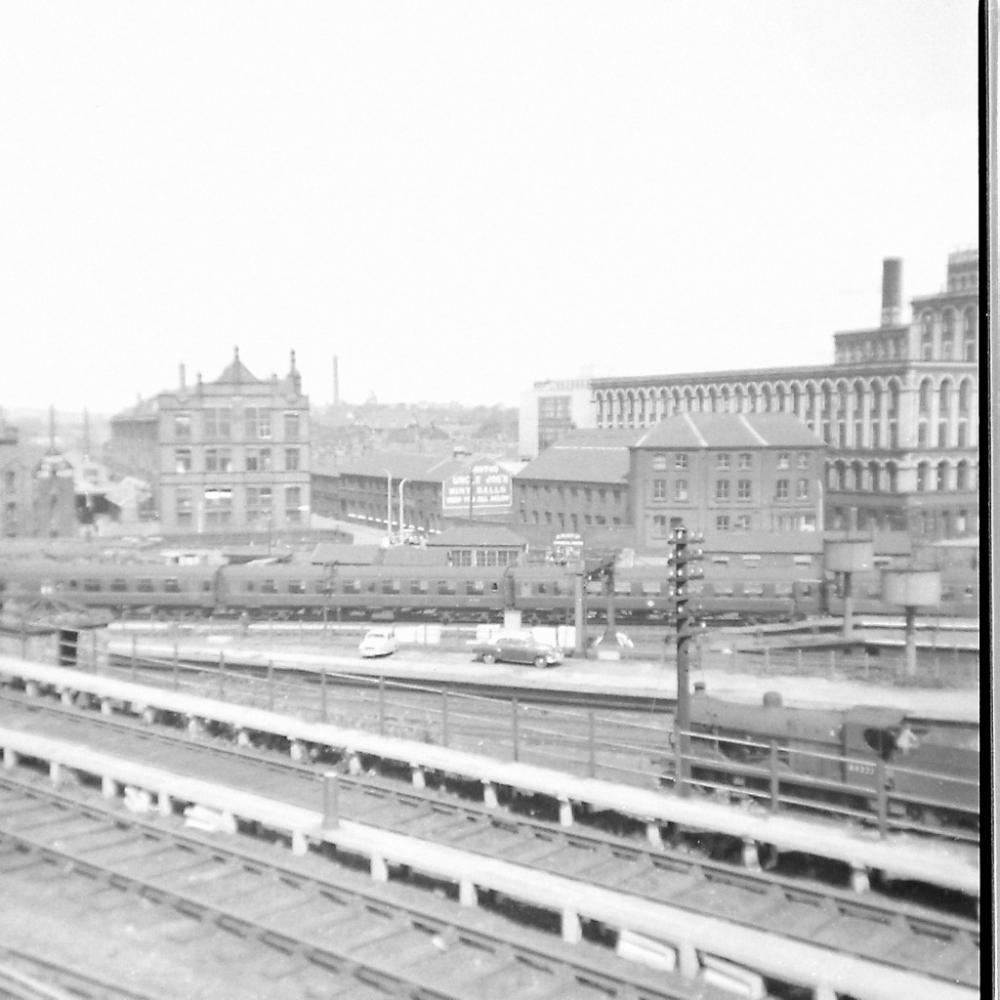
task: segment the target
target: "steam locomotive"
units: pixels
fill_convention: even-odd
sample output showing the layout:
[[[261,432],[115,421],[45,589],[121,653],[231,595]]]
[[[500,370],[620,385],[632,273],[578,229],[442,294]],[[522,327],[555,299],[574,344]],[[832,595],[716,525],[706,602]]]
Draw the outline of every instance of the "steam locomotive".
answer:
[[[795,709],[784,706],[779,694],[768,691],[760,705],[732,703],[697,691],[691,696],[690,753],[698,759],[690,764],[690,780],[702,788],[732,790],[766,799],[771,795],[771,780],[780,779],[782,794],[802,802],[811,799],[863,812],[879,812],[879,789],[884,789],[883,806],[888,822],[977,829],[979,814],[979,731],[909,723],[900,709],[864,705],[847,709]],[[676,759],[661,762],[672,783]]]
[[[499,622],[506,607],[520,609],[527,624],[571,622],[577,579],[569,567],[557,564],[457,567],[442,565],[315,565],[307,563],[256,562],[225,566],[6,559],[0,562],[0,599],[43,592],[122,615],[225,616],[282,619],[346,619],[459,622]],[[718,566],[706,559],[704,579],[691,587],[691,609],[706,621],[782,621],[843,610],[838,588],[814,565],[769,565],[758,558],[736,567]],[[667,621],[672,612],[672,594],[666,568],[658,566],[615,567],[613,578],[615,616],[638,623]],[[979,616],[979,576],[945,575],[939,615],[975,618]],[[879,574],[855,574],[853,589],[855,611],[867,614],[899,614],[900,609],[882,602]],[[583,581],[588,619],[603,619],[609,599],[601,580]]]

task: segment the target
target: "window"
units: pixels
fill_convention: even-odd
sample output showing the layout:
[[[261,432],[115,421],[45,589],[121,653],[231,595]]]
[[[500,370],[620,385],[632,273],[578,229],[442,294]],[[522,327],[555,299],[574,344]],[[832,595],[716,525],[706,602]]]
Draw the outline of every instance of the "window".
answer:
[[[189,527],[193,525],[193,510],[192,491],[188,488],[179,488],[176,492],[175,500],[176,504],[176,522],[178,526],[187,526]]]
[[[812,565],[813,557],[808,554],[797,554],[793,556],[793,563],[796,565],[803,565],[808,566]]]
[[[174,437],[178,439],[191,439],[191,415],[187,412],[180,412],[174,414]]]
[[[776,482],[776,498],[780,500],[788,499],[789,495],[789,479],[778,479]]]
[[[716,531],[730,531],[730,519],[728,515],[721,515],[716,517]]]
[[[290,411],[284,412],[284,439],[290,441],[298,440],[300,431],[300,416],[298,412]]]
[[[738,466],[740,470],[751,469],[751,453],[740,453],[739,455]]]
[[[741,531],[749,531],[751,527],[751,519],[749,514],[741,514],[736,516],[734,526],[734,530]]]
[[[806,452],[799,452],[797,455],[797,469],[805,470],[809,468],[809,454]]]
[[[247,407],[244,412],[245,422],[245,435],[248,440],[263,439],[269,439],[271,435],[271,411],[265,408]]]
[[[175,472],[180,474],[189,473],[192,469],[192,452],[188,447],[183,449],[175,449]]]
[[[782,469],[788,469],[790,464],[790,454],[786,452],[782,452],[778,454],[777,468]]]
[[[927,426],[926,422],[922,421],[918,423],[917,434],[917,445],[924,448],[927,444]]]
[[[227,448],[207,448],[205,454],[205,471],[210,472],[227,472],[231,471],[232,464],[231,455],[231,450]]]
[[[285,514],[286,518],[289,523],[300,523],[302,520],[302,509],[301,488],[297,486],[286,486],[284,490],[285,505]]]
[[[231,410],[227,407],[206,407],[203,412],[204,416],[204,434],[207,439],[229,439],[231,435]]]
[[[728,500],[730,496],[730,481],[727,479],[721,479],[716,481],[715,497],[719,500]]]
[[[723,565],[728,566],[730,562],[730,557],[727,555],[713,555],[711,558],[711,562],[716,565]],[[728,529],[728,517],[723,517],[716,520],[726,520],[726,529]]]
[[[264,520],[269,520],[273,509],[272,492],[271,487],[246,487],[246,516],[248,524]]]
[[[660,453],[653,455],[652,462],[652,469],[655,471],[662,471],[667,469],[667,455]]]
[[[246,471],[251,472],[267,472],[271,470],[271,448],[248,448],[246,452]]]
[[[285,467],[286,471],[299,471],[299,448],[285,448]]]
[[[717,470],[728,470],[730,466],[731,457],[729,453],[717,453]]]
[[[653,501],[665,501],[667,498],[667,483],[665,479],[655,479],[653,482]]]
[[[687,502],[689,498],[688,485],[688,481],[685,479],[676,479],[674,485],[674,497],[675,501],[683,502]]]
[[[747,479],[739,479],[737,486],[737,499],[743,501],[750,501],[752,494],[751,480]]]
[[[652,521],[652,533],[654,537],[661,538],[666,537],[667,533],[667,517],[664,515],[654,515]]]
[[[809,498],[809,480],[806,478],[800,478],[797,480],[796,491],[796,499],[805,500]]]
[[[232,498],[232,489],[223,487],[211,487],[204,490],[205,517],[205,525],[226,525],[232,522],[233,509]]]
[[[675,455],[675,469],[680,470],[687,470],[689,463],[689,456],[685,453],[679,453]]]

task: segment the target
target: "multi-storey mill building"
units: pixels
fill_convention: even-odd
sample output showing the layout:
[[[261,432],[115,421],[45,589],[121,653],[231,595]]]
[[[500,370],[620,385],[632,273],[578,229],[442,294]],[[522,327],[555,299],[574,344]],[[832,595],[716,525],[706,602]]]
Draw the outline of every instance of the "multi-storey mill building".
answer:
[[[878,327],[834,334],[835,357],[833,365],[592,379],[539,383],[521,398],[521,458],[529,458],[571,428],[640,428],[653,426],[668,416],[684,412],[793,413],[826,443],[824,518],[826,528],[852,527],[910,531],[913,536],[929,539],[979,534],[978,468],[978,249],[950,254],[944,291],[912,298],[912,321],[901,323],[901,261],[884,260],[881,322]]]

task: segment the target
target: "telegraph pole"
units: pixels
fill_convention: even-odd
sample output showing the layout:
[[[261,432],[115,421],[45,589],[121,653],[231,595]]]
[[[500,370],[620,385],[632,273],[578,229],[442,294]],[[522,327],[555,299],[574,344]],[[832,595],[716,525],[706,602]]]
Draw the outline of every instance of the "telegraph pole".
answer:
[[[690,655],[694,622],[689,606],[688,583],[703,576],[702,568],[690,565],[703,559],[703,550],[699,547],[689,547],[689,543],[701,543],[703,538],[680,526],[673,530],[671,542],[673,553],[667,561],[671,569],[671,581],[673,589],[676,627],[677,689],[677,701],[675,717],[675,738],[678,742],[681,758],[679,780],[681,794],[685,794],[686,786],[684,782],[689,770],[687,759],[690,749]]]

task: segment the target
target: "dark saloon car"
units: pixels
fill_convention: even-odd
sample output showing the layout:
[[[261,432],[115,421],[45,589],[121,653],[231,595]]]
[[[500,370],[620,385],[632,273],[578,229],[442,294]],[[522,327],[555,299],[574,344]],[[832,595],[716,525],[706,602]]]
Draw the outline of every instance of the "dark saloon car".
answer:
[[[530,635],[500,634],[489,640],[478,642],[472,647],[475,658],[486,663],[501,661],[516,663],[532,664],[538,667],[545,667],[557,665],[562,662],[562,656],[559,650],[552,646],[535,641]]]

